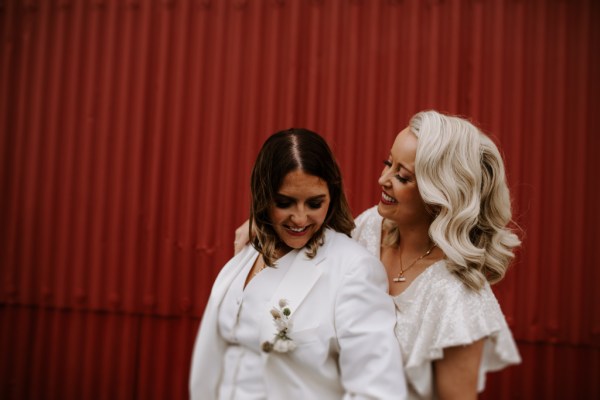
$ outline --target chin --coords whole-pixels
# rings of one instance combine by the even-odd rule
[[[285,240],[283,241],[286,246],[292,249],[299,250],[305,248],[311,241],[315,237],[315,233],[314,233],[304,240],[292,240],[294,239],[289,240]]]
[[[391,207],[388,205],[386,205],[381,202],[378,203],[377,209],[378,213],[383,217],[385,217],[390,214],[390,213],[385,209]]]
[[[277,236],[279,240],[282,245],[290,249],[300,249],[305,246],[308,241],[304,238],[300,239],[290,237],[284,234],[281,234]]]

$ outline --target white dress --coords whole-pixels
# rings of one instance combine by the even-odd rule
[[[500,307],[488,283],[478,292],[469,289],[456,277],[447,270],[445,260],[440,260],[429,267],[415,279],[405,291],[394,297],[397,319],[396,334],[400,343],[406,377],[409,385],[409,399],[435,399],[432,376],[432,362],[443,357],[443,348],[469,344],[486,336],[478,379],[478,391],[483,391],[485,384],[485,374],[489,371],[497,371],[511,364],[516,364],[521,362],[517,348]],[[373,254],[380,258],[381,236],[383,218],[377,213],[377,207],[373,207],[360,215],[355,221],[357,226],[353,233],[353,238],[363,245]]]

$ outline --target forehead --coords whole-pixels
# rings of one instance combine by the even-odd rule
[[[409,166],[414,166],[418,141],[417,137],[412,133],[408,127],[400,132],[396,137],[390,151],[392,158],[397,162]]]
[[[329,194],[327,183],[322,179],[316,176],[308,174],[299,170],[291,171],[285,176],[281,185],[277,193],[294,197],[304,196],[308,197],[325,194]]]

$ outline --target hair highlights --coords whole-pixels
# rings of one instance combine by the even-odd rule
[[[323,232],[326,227],[350,236],[350,232],[354,227],[354,222],[344,193],[341,172],[329,147],[323,138],[310,130],[293,128],[275,133],[266,140],[259,153],[251,174],[251,191],[250,230],[254,229],[254,237],[252,244],[263,256],[267,265],[272,265],[277,257],[277,250],[281,245],[281,241],[275,232],[269,219],[268,212],[269,208],[273,203],[275,195],[281,186],[286,175],[291,172],[299,170],[322,179],[327,184],[331,201],[323,227],[306,244],[308,257],[314,257],[317,253],[318,248],[323,242]]]

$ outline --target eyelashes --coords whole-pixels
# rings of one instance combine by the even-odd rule
[[[275,201],[275,206],[278,208],[282,209],[286,209],[292,206],[293,202],[289,201]],[[323,201],[314,201],[310,202],[307,202],[307,205],[310,209],[317,210],[321,208],[323,204]]]
[[[323,204],[323,201],[320,201],[316,202],[309,202],[308,205],[309,208],[316,210],[321,208]]]
[[[288,208],[291,206],[291,202],[283,201],[275,201],[275,205],[277,208],[284,209]]]
[[[407,183],[411,181],[412,180],[408,177],[405,177],[399,174],[395,174],[394,176],[399,182],[403,183]],[[383,163],[387,168],[391,168],[392,166],[392,162],[389,160],[384,160]]]

